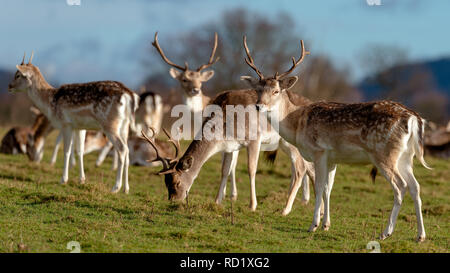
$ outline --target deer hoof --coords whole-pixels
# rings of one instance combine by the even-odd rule
[[[317,230],[318,226],[319,225],[312,224],[309,229],[308,232],[315,232]]]
[[[425,241],[425,236],[424,235],[422,236],[418,236],[417,238],[417,242],[420,243]]]
[[[114,194],[119,192],[120,188],[116,187],[113,187],[111,191],[111,193],[115,193]]]
[[[330,224],[325,224],[327,225],[323,225],[323,229],[324,231],[328,231],[330,227]]]
[[[68,180],[69,179],[64,179],[63,177],[60,181],[60,184],[64,185],[67,184]]]
[[[385,240],[387,238],[391,236],[391,234],[386,234],[384,233],[380,235],[380,240]]]

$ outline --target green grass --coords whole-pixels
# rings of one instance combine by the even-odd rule
[[[188,208],[185,203],[170,203],[167,199],[167,193],[162,177],[153,174],[158,168],[130,167],[130,194],[111,194],[110,190],[114,184],[115,172],[110,170],[111,159],[107,160],[100,169],[94,166],[97,153],[85,156],[87,184],[78,185],[78,168],[71,169],[69,183],[65,185],[59,185],[62,169],[62,151],[55,167],[48,165],[55,134],[47,143],[44,158],[41,164],[30,163],[24,155],[0,155],[0,252],[68,252],[66,246],[69,241],[79,241],[82,252],[368,252],[366,246],[369,241],[376,240],[386,224],[393,204],[393,193],[388,183],[380,175],[373,185],[369,178],[370,166],[338,166],[336,177],[331,199],[331,227],[329,231],[318,230],[314,233],[306,232],[312,220],[314,196],[311,191],[312,202],[301,206],[299,194],[290,215],[282,217],[280,212],[285,205],[290,178],[290,165],[286,156],[280,152],[274,167],[261,160],[256,179],[258,207],[255,213],[248,209],[250,197],[245,151],[241,152],[237,169],[238,199],[233,205],[234,224],[231,223],[231,205],[228,196],[221,206],[215,205],[214,200],[219,184],[221,159],[218,154],[206,163],[191,189]],[[449,222],[450,166],[449,161],[425,158],[435,170],[429,171],[417,164],[415,170],[416,177],[420,183],[427,240],[419,244],[415,242],[417,231],[413,202],[408,194],[404,200],[393,236],[381,242],[381,252],[449,252]],[[6,131],[4,127],[0,132],[2,137]]]

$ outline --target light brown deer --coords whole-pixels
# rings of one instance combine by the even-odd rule
[[[17,126],[12,128],[6,133],[1,142],[0,149],[0,153],[11,154],[28,154],[30,157],[30,140],[35,134],[40,132],[40,128],[48,123],[48,120],[41,114],[39,110],[32,106],[29,110],[36,116],[34,123],[32,127],[25,127]]]
[[[201,115],[195,115],[195,113],[202,112],[205,107],[212,100],[201,91],[202,83],[207,81],[213,77],[215,71],[211,70],[203,71],[217,62],[219,57],[215,58],[218,42],[218,36],[215,32],[214,39],[214,43],[208,63],[202,65],[194,70],[190,70],[187,61],[183,67],[176,64],[168,59],[161,48],[158,41],[158,34],[156,31],[152,45],[156,48],[163,60],[172,67],[169,71],[171,76],[179,82],[183,90],[183,102],[189,107],[195,118],[201,118]],[[239,153],[239,149],[224,149],[222,157],[222,174],[220,187],[216,199],[216,203],[220,204],[226,192],[226,185],[228,177],[231,176],[231,192],[232,200],[236,200],[237,196],[237,192],[235,171]],[[273,143],[277,143],[291,157],[292,167],[292,174],[297,173],[296,169],[297,167],[298,155],[292,155],[290,144],[284,144],[278,134],[274,131],[270,133],[264,133],[266,139],[262,145],[261,150],[266,151],[276,151],[279,147],[274,147]],[[293,175],[291,185],[296,193],[299,185],[303,185],[303,202],[306,203],[309,201],[309,190],[308,177]],[[284,215],[288,214],[291,210],[293,199],[283,212]],[[256,194],[252,197],[252,209],[256,209]],[[233,96],[233,104],[240,105],[238,97]],[[246,93],[242,93],[242,102],[248,100]],[[296,180],[303,179],[303,183]],[[265,145],[270,142],[272,145]],[[290,196],[295,198],[295,194]]]
[[[159,173],[165,175],[165,182],[168,189],[169,200],[181,200],[185,199],[201,168],[206,161],[213,155],[219,152],[223,152],[222,175],[225,179],[229,176],[231,170],[233,158],[232,153],[245,147],[247,148],[248,170],[251,187],[250,209],[254,211],[257,205],[255,178],[261,144],[270,145],[273,140],[287,153],[290,158],[292,163],[291,174],[291,183],[288,200],[282,214],[287,215],[291,209],[297,192],[301,184],[302,179],[307,173],[314,180],[313,167],[311,163],[305,162],[296,148],[279,137],[275,130],[262,126],[253,127],[251,124],[259,124],[259,118],[254,115],[255,111],[254,105],[257,99],[257,95],[255,90],[235,90],[233,91],[225,91],[217,95],[211,104],[215,105],[220,108],[224,116],[230,115],[234,117],[238,117],[238,113],[230,111],[228,106],[247,106],[248,116],[244,115],[245,120],[240,120],[234,124],[234,133],[230,139],[225,129],[219,138],[210,139],[203,134],[201,140],[193,140],[187,149],[183,156],[179,157],[179,143],[175,140],[166,132],[170,141],[176,146],[176,156],[173,158],[167,158],[158,154],[157,159],[163,163],[163,170]],[[206,118],[203,123],[202,130],[204,132],[211,127],[212,118]],[[237,134],[238,130],[237,128],[238,124],[245,126],[245,136],[241,139]],[[222,198],[224,184],[222,180],[221,188],[216,198],[216,202]],[[250,138],[252,128],[256,130],[256,138]],[[150,144],[158,151],[158,147],[149,139]],[[225,123],[222,126],[227,127]],[[226,122],[226,118],[222,121]]]
[[[415,155],[424,167],[429,168],[423,158],[423,149],[424,121],[417,113],[396,102],[388,101],[349,104],[329,102],[320,102],[303,105],[297,105],[291,100],[292,94],[288,89],[294,85],[298,78],[294,76],[288,77],[309,53],[305,49],[302,40],[301,45],[302,53],[299,59],[292,58],[292,66],[285,72],[266,78],[254,64],[247,46],[244,35],[244,46],[247,56],[246,62],[258,74],[258,78],[247,76],[241,77],[257,90],[258,96],[257,108],[262,112],[267,112],[267,117],[278,122],[277,128],[282,137],[297,147],[306,160],[313,162],[315,166],[316,188],[316,199],[314,217],[309,231],[313,232],[318,228],[320,221],[320,215],[319,211],[322,195],[324,195],[324,216],[323,229],[328,230],[330,226],[330,196],[338,163],[361,164],[373,164],[385,177],[392,187],[394,192],[394,204],[387,227],[381,235],[382,240],[392,235],[405,192],[408,187],[415,204],[418,232],[418,241],[422,241],[426,238],[421,209],[420,187],[413,173],[413,159]]]
[[[139,105],[135,115],[135,127],[133,135],[130,139],[133,142],[131,146],[130,153],[131,164],[133,165],[137,164],[147,166],[146,159],[148,155],[148,144],[138,137],[143,129],[147,130],[146,128],[152,127],[157,136],[159,132],[162,124],[164,104],[163,104],[161,96],[150,91],[145,91],[145,87],[142,87],[139,96]],[[96,166],[100,166],[108,155],[112,147],[112,142],[108,142],[103,148],[98,157],[96,162]],[[112,170],[117,168],[117,156],[114,152],[114,157],[112,166]],[[138,147],[145,149],[139,151]],[[151,134],[148,130],[146,133]]]
[[[114,194],[121,189],[123,180],[125,193],[129,192],[128,177],[128,169],[129,161],[127,144],[129,125],[134,126],[134,114],[137,108],[139,97],[135,93],[119,82],[111,81],[103,81],[75,84],[67,84],[57,88],[52,87],[44,78],[38,67],[31,63],[33,54],[27,64],[24,63],[25,54],[22,63],[16,66],[17,70],[13,79],[9,85],[9,92],[26,92],[33,102],[50,121],[53,127],[61,130],[64,142],[64,168],[61,183],[65,185],[68,181],[69,160],[72,143],[72,136],[74,136],[75,145],[80,163],[80,182],[84,184],[85,178],[83,160],[83,155],[86,130],[102,130],[114,146],[119,155],[119,167],[117,172],[115,185],[112,190]]]

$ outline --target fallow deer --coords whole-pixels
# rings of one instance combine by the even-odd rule
[[[122,177],[124,182],[124,190],[127,194],[129,190],[128,179],[128,169],[129,161],[127,144],[129,125],[134,126],[134,114],[137,108],[139,99],[138,95],[119,82],[113,81],[103,81],[75,84],[67,84],[57,88],[52,87],[44,78],[38,67],[31,64],[33,53],[28,63],[24,64],[25,54],[21,64],[16,66],[17,70],[13,79],[9,85],[9,92],[26,92],[33,102],[50,121],[52,126],[62,131],[64,146],[64,168],[61,183],[65,185],[68,181],[69,160],[73,135],[80,164],[80,182],[84,184],[85,178],[83,160],[83,156],[85,136],[85,130],[102,130],[114,146],[119,155],[119,166],[116,177],[115,185],[112,190],[114,194],[122,188]]]
[[[147,149],[139,150],[138,147],[143,148],[149,145],[138,137],[143,129],[153,127],[154,133],[158,134],[160,130],[162,122],[164,105],[163,104],[161,96],[150,91],[145,91],[145,88],[141,88],[141,92],[139,95],[139,105],[135,115],[135,131],[131,133],[136,136],[129,137],[133,142],[131,146],[133,148],[130,152],[130,158],[134,159],[130,161],[140,165],[148,166],[148,162],[144,164],[146,156],[149,156]],[[100,166],[102,164],[112,147],[112,143],[108,142],[103,148],[98,157],[96,162],[96,166]],[[112,169],[117,169],[117,155],[114,153]],[[151,133],[148,130],[147,134]],[[138,164],[137,161],[141,162]]]
[[[40,129],[39,128],[46,123],[46,119],[39,111],[39,110],[32,106],[29,110],[36,116],[34,123],[32,127],[27,127],[17,126],[12,128],[6,133],[1,142],[0,149],[0,153],[11,154],[27,154],[30,150],[30,137],[35,135]]]
[[[257,98],[256,90],[249,90],[241,90],[225,91],[218,94],[211,104],[220,107],[225,116],[228,114],[233,116],[238,113],[227,113],[228,106],[238,105],[249,106],[249,116],[235,123],[234,135],[230,138],[224,129],[222,137],[210,139],[203,134],[201,139],[196,139],[192,141],[183,156],[179,157],[179,143],[171,137],[169,133],[165,132],[168,136],[170,141],[175,145],[176,150],[176,154],[175,158],[167,158],[158,153],[157,160],[162,162],[164,169],[158,173],[165,175],[165,182],[168,189],[169,200],[182,200],[185,198],[204,163],[214,154],[220,152],[224,152],[222,167],[222,177],[226,179],[222,181],[220,189],[216,198],[216,202],[222,200],[227,177],[230,175],[231,168],[235,165],[233,153],[245,147],[247,148],[248,170],[251,187],[250,209],[254,211],[257,206],[255,179],[259,153],[262,145],[269,145],[275,138],[275,143],[279,143],[282,150],[286,152],[292,161],[291,176],[291,183],[288,200],[282,215],[287,215],[291,210],[296,194],[301,184],[301,180],[306,174],[314,180],[313,168],[312,164],[304,161],[297,149],[297,148],[283,140],[273,128],[261,127],[253,127],[256,131],[256,139],[250,138],[251,130],[252,126],[249,123],[259,123],[259,118],[252,118],[251,110],[255,113],[254,103],[255,105]],[[236,132],[237,123],[241,124],[245,126],[245,134],[244,138],[237,137]],[[211,118],[206,118],[203,123],[202,129],[203,133],[207,127]],[[158,149],[151,139],[147,139],[157,152]],[[223,127],[227,127],[224,120]]]
[[[161,48],[158,41],[158,33],[156,32],[152,45],[155,47],[162,58],[166,63],[172,66],[169,71],[171,76],[179,82],[183,90],[183,102],[189,107],[195,118],[201,118],[201,115],[194,114],[201,112],[212,99],[204,94],[201,89],[202,83],[211,79],[214,74],[213,70],[202,71],[217,62],[220,57],[214,58],[218,43],[218,36],[216,32],[214,38],[214,43],[208,63],[203,64],[194,70],[190,70],[187,61],[183,67],[176,64],[168,59]],[[230,153],[225,149],[222,156],[222,171],[221,184],[216,199],[216,203],[220,203],[225,195],[227,179],[231,175],[231,196],[234,201],[237,197],[237,189],[236,184],[235,171],[239,153],[239,149],[236,149]],[[272,138],[270,143],[274,143],[279,139],[279,146],[291,156],[292,166],[292,174],[296,173],[297,162],[298,155],[292,155],[290,144],[283,144],[281,139],[277,133],[271,133]],[[304,176],[298,177],[293,175],[292,179],[291,188],[295,185],[303,185],[303,202],[307,203],[309,199],[309,190],[308,177]],[[256,209],[256,195],[252,204],[252,209]],[[262,151],[269,151],[268,146],[263,144]],[[291,211],[290,207],[282,213],[286,215]],[[303,179],[303,183],[299,183],[296,179]],[[242,99],[244,102],[249,99],[244,96]],[[238,103],[233,95],[233,102]],[[298,188],[294,187],[296,193]],[[275,150],[279,149],[276,146]]]
[[[381,235],[382,240],[392,235],[405,192],[408,187],[414,201],[417,219],[418,235],[417,240],[422,241],[426,238],[421,209],[420,187],[413,173],[413,156],[417,158],[424,167],[429,168],[423,158],[423,150],[424,120],[415,112],[398,103],[390,101],[382,101],[350,104],[330,102],[320,102],[303,105],[297,105],[291,100],[292,94],[289,90],[296,82],[298,78],[294,76],[287,77],[304,59],[307,54],[302,40],[301,45],[302,52],[299,59],[292,58],[292,66],[285,72],[269,77],[265,77],[258,68],[254,65],[244,37],[243,43],[247,55],[246,62],[257,74],[259,78],[247,76],[241,77],[257,90],[258,96],[257,108],[262,112],[266,112],[267,117],[278,122],[278,129],[281,136],[298,148],[304,158],[315,164],[316,190],[316,199],[314,217],[309,231],[313,232],[318,228],[320,221],[319,207],[324,193],[324,216],[323,229],[328,230],[330,226],[330,196],[334,180],[337,164],[341,163],[358,164],[373,164],[385,177],[392,187],[394,192],[394,204],[387,227]]]

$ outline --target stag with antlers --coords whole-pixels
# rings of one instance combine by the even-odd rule
[[[341,163],[358,164],[373,164],[383,175],[391,185],[394,192],[394,204],[387,227],[381,235],[382,240],[392,235],[405,192],[408,188],[414,201],[416,213],[418,233],[417,240],[421,241],[425,240],[425,232],[421,208],[420,187],[413,173],[413,158],[416,157],[424,167],[429,168],[423,158],[423,147],[424,121],[417,113],[396,102],[384,101],[351,104],[328,102],[320,102],[303,105],[296,105],[292,99],[293,93],[288,90],[295,84],[298,78],[294,76],[288,77],[309,53],[305,49],[302,40],[301,45],[302,52],[300,58],[296,61],[294,57],[292,65],[286,72],[278,73],[271,77],[264,77],[260,70],[256,68],[247,46],[245,35],[243,41],[247,57],[246,62],[257,74],[259,78],[247,76],[241,77],[257,90],[258,96],[257,107],[259,111],[266,112],[268,118],[274,119],[279,122],[279,132],[282,137],[297,147],[305,159],[315,164],[316,190],[316,197],[315,210],[312,224],[309,230],[313,232],[318,228],[320,221],[319,206],[323,194],[325,207],[323,229],[328,230],[330,226],[330,195],[334,180],[337,164]]]
[[[170,72],[171,76],[179,81],[184,90],[184,102],[194,113],[202,111],[211,99],[204,95],[201,91],[202,82],[209,80],[214,75],[214,71],[212,70],[202,72],[202,70],[208,68],[219,60],[219,57],[215,58],[218,42],[218,36],[216,32],[214,36],[214,43],[208,63],[201,65],[194,71],[190,70],[186,61],[184,67],[176,64],[168,59],[160,47],[158,40],[158,33],[155,33],[155,38],[152,44],[157,50],[164,61],[171,66]],[[291,191],[297,193],[299,185],[303,185],[303,203],[309,202],[309,189],[308,178],[303,170],[299,176],[298,168],[304,168],[301,166],[303,161],[296,150],[287,143],[282,141],[278,134],[272,130],[271,134],[266,132],[260,151],[273,151],[273,145],[267,145],[263,142],[270,143],[278,143],[278,146],[290,156],[292,164]],[[232,193],[231,194],[234,201],[237,197],[237,192],[235,172],[240,147],[239,149],[233,149],[229,152],[223,148],[222,163],[222,171],[221,184],[216,199],[216,203],[221,203],[226,191],[227,176],[231,176]],[[241,92],[240,95],[234,94],[230,95],[230,100],[235,104],[239,104],[240,101],[245,104],[254,97],[247,92]],[[288,204],[283,212],[284,215],[288,214],[291,210],[295,195],[291,194]],[[256,194],[252,196],[252,209],[256,209]],[[256,156],[251,156],[253,162],[258,157]],[[256,166],[258,163],[250,163]],[[299,180],[303,178],[303,183]],[[267,159],[267,153],[265,153]]]

